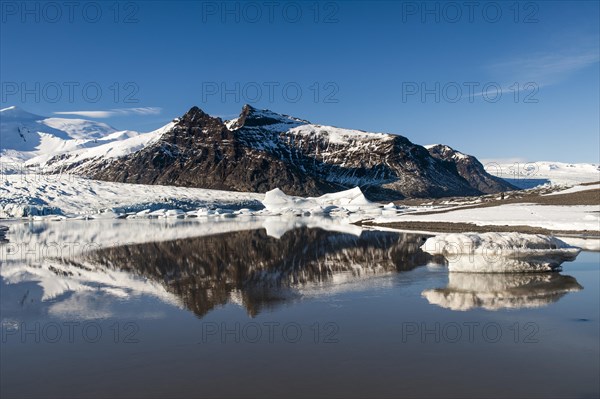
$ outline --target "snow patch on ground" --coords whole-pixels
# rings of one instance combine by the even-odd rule
[[[529,226],[555,230],[600,231],[600,207],[595,205],[577,206],[558,206],[523,203],[521,204],[509,204],[492,207],[486,207],[467,209],[459,209],[446,212],[427,214],[412,213],[393,216],[375,218],[373,223],[384,223],[409,221],[414,222],[436,222],[471,223],[481,226],[487,225],[508,226]]]
[[[557,191],[547,194],[544,195],[546,196],[550,196],[564,194],[570,194],[585,191],[592,190],[596,190],[600,189],[600,182],[599,184],[585,185],[579,185],[566,189]]]

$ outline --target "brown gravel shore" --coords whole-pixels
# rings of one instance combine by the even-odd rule
[[[498,232],[516,232],[528,234],[558,235],[563,236],[575,236],[595,238],[600,237],[600,231],[590,230],[551,230],[543,228],[521,225],[512,226],[504,225],[477,225],[470,223],[438,222],[426,222],[408,221],[406,222],[380,223],[375,224],[367,222],[362,223],[362,225],[384,227],[406,230],[441,233],[460,233],[471,232],[475,233]]]
[[[530,203],[544,205],[571,206],[580,205],[598,205],[600,212],[600,189],[593,189],[567,194],[559,194],[546,196],[538,195],[530,195],[519,198],[511,198],[503,200],[499,200],[484,202],[477,204],[460,206],[460,209],[469,209],[491,207],[509,204]],[[444,209],[420,212],[418,214],[429,214],[450,212],[457,209],[456,207],[450,207]]]
[[[588,237],[600,237],[600,230],[551,230],[543,228],[523,225],[516,226],[500,225],[476,225],[472,223],[416,221],[381,223],[376,224],[366,221],[360,224],[401,229],[446,233],[475,232],[479,233],[490,232],[516,232],[534,234],[557,235],[574,235]],[[517,198],[510,198],[503,200],[491,200],[477,204],[460,206],[452,206],[443,209],[420,212],[417,212],[422,215],[451,212],[457,210],[471,209],[498,206],[508,204],[530,203],[542,205],[568,206],[583,205],[597,205],[600,213],[600,188],[572,193],[547,196],[538,194],[530,194]],[[591,185],[599,183],[589,183],[583,185]],[[423,200],[423,204],[428,202]]]

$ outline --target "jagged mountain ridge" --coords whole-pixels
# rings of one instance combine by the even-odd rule
[[[225,122],[194,107],[141,149],[121,157],[114,158],[96,157],[77,162],[69,153],[53,158],[49,163],[95,179],[133,183],[174,185],[240,191],[265,192],[277,187],[292,195],[315,196],[359,186],[370,200],[394,200],[409,197],[434,197],[476,195],[486,192],[474,186],[460,174],[456,164],[432,156],[428,150],[399,135],[366,132],[313,124],[304,120],[266,110],[258,110],[246,104],[238,118]],[[472,181],[491,179],[482,167],[473,172],[483,175]],[[498,184],[496,188],[500,191],[514,188],[509,185],[502,186]]]

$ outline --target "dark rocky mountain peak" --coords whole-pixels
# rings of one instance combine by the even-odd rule
[[[220,118],[211,116],[198,107],[194,105],[190,110],[185,113],[182,117],[177,119],[178,125],[188,127],[200,127],[208,125],[209,126],[222,125],[224,126],[223,122]]]
[[[287,126],[289,128],[305,124],[309,124],[311,122],[283,114],[279,114],[267,109],[260,110],[245,103],[238,118],[231,120],[226,123],[231,130],[239,129],[243,127],[249,128],[260,127],[274,127],[280,125],[284,127]]]

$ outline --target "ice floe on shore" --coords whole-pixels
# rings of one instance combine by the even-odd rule
[[[574,247],[555,237],[536,234],[508,233],[469,233],[461,234],[442,234],[429,238],[420,249],[433,255],[443,255],[451,272],[503,273],[522,272],[542,272],[559,270],[562,263],[566,261],[573,261],[580,252],[580,248]]]

